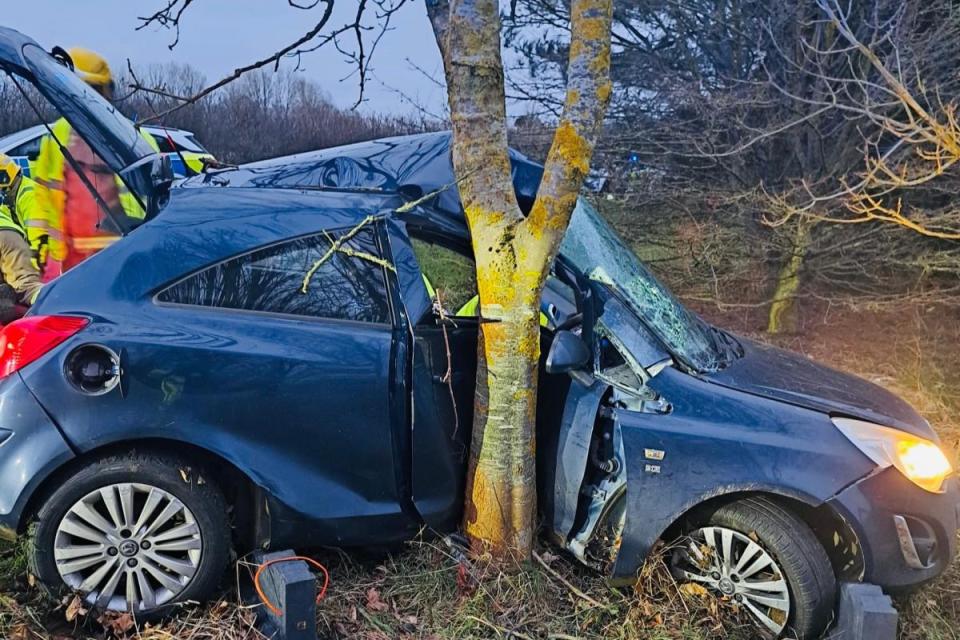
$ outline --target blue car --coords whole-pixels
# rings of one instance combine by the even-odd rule
[[[28,316],[3,328],[0,350],[0,525],[5,536],[32,535],[31,562],[43,584],[80,593],[93,606],[149,617],[178,602],[206,599],[221,581],[233,549],[389,545],[428,531],[453,532],[461,520],[474,391],[479,317],[471,313],[475,284],[469,234],[452,174],[448,133],[386,139],[216,171],[178,181],[128,122],[73,75],[62,49],[52,55],[18,32],[0,28],[0,69],[36,86],[143,200],[148,220],[113,220],[126,236],[46,286]],[[543,533],[571,555],[616,581],[629,581],[661,540],[673,573],[741,603],[767,636],[816,637],[832,619],[840,581],[868,581],[891,591],[917,587],[941,574],[955,555],[960,486],[933,430],[909,405],[876,385],[713,327],[686,308],[659,283],[587,202],[580,201],[547,284],[543,302],[543,359],[538,412],[537,477]],[[518,202],[528,209],[535,198],[542,167],[513,152],[513,173]]]

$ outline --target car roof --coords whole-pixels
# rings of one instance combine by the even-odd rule
[[[12,133],[0,138],[0,152],[19,145],[24,142],[43,134],[46,128],[42,125],[37,125]]]
[[[180,184],[181,189],[208,186],[255,188],[366,191],[384,193],[405,192],[409,197],[438,192],[430,202],[430,207],[462,218],[463,212],[456,185],[450,150],[451,133],[444,131],[378,139],[247,164],[236,168],[206,173],[189,179]],[[510,152],[515,190],[522,208],[533,203],[542,173],[543,167],[511,148]]]

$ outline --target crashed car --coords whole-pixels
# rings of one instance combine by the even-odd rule
[[[173,183],[169,167],[122,116],[70,73],[67,62],[14,31],[0,28],[0,69],[34,85],[144,201],[147,220],[115,220],[126,236],[46,286],[27,317],[4,328],[0,364],[0,524],[8,537],[30,533],[34,571],[45,584],[78,592],[94,607],[146,615],[210,595],[223,575],[232,549],[383,545],[412,538],[421,531],[452,532],[461,520],[475,378],[479,317],[470,311],[475,284],[468,228],[452,176],[449,133],[387,139],[214,171]],[[674,574],[742,604],[767,634],[814,637],[830,622],[840,581],[865,581],[893,591],[918,586],[941,574],[955,555],[960,486],[933,430],[908,404],[871,383],[723,331],[690,312],[648,271],[587,202],[580,201],[544,292],[542,369],[537,432],[538,489],[543,533],[579,560],[619,581],[630,581],[660,542]],[[511,154],[518,203],[527,210],[535,198],[542,168],[516,152]]]

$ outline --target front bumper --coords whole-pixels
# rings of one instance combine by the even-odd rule
[[[960,479],[954,476],[948,479],[946,492],[935,495],[916,486],[895,469],[891,467],[869,476],[849,487],[829,500],[828,504],[844,517],[857,534],[864,560],[863,581],[877,584],[888,590],[906,590],[923,584],[942,574],[957,555],[957,530],[960,525]]]
[[[56,469],[75,455],[56,427],[23,382],[18,373],[0,380],[0,538],[13,538],[23,527],[24,509],[37,487]]]

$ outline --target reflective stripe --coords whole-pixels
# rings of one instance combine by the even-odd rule
[[[47,179],[37,177],[33,180],[40,186],[52,189],[63,190],[63,180]]]
[[[119,236],[93,236],[89,237],[72,237],[69,241],[73,248],[80,251],[94,251],[102,249],[112,244],[119,239]]]
[[[42,235],[48,236],[53,239],[59,240],[63,240],[63,234],[60,230],[51,228],[42,220],[27,220],[23,227],[29,232],[36,231],[42,232]],[[30,235],[33,236],[32,232]]]

